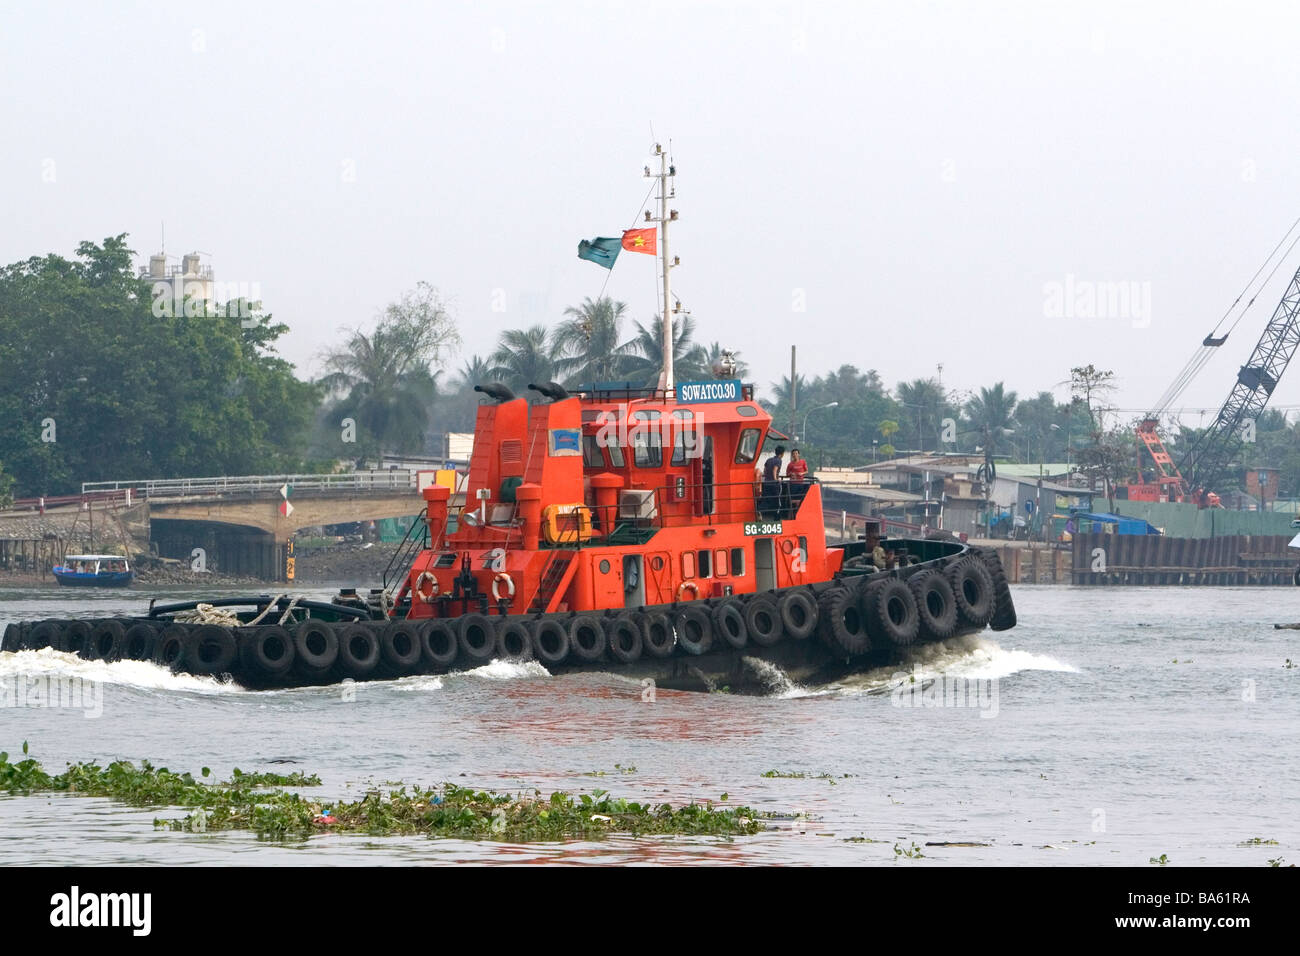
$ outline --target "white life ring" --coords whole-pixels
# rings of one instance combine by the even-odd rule
[[[684,581],[679,587],[677,593],[677,599],[680,601],[685,590],[689,588],[692,593],[692,600],[697,599],[699,594],[699,586],[693,581]]]
[[[494,600],[500,601],[501,597],[499,589],[500,583],[504,581],[506,585],[509,598],[514,598],[516,592],[515,585],[509,573],[502,571],[495,575],[492,582],[491,589]]]
[[[437,579],[431,572],[426,570],[420,574],[416,580],[415,585],[413,590],[423,603],[429,604],[433,603],[439,593],[439,585]],[[431,588],[427,596],[423,590],[423,586],[426,580],[431,583]]]

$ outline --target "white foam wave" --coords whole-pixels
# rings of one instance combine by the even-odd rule
[[[742,662],[750,668],[767,689],[769,696],[779,699],[791,699],[821,695],[829,692],[826,688],[812,689],[796,683],[779,667],[771,662],[752,657],[745,657]]]
[[[524,662],[507,660],[494,659],[489,663],[467,671],[461,672],[461,676],[468,676],[492,680],[505,680],[527,678],[550,677],[550,673],[539,663],[535,661]]]
[[[834,686],[836,690],[848,694],[883,694],[901,682],[928,682],[940,677],[972,679],[1002,679],[1024,671],[1040,671],[1078,673],[1077,667],[1049,656],[1016,649],[1005,649],[993,641],[977,634],[915,647],[901,662],[844,678]]]
[[[393,682],[393,689],[404,692],[425,692],[441,690],[444,682],[440,676],[417,676],[419,677],[404,678]]]
[[[110,662],[84,660],[74,654],[45,649],[0,653],[0,681],[15,677],[74,677],[83,680],[153,690],[168,690],[211,694],[247,692],[245,688],[210,677],[173,673],[168,669],[149,662],[130,660]]]

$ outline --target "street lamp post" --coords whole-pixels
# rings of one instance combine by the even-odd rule
[[[814,412],[821,409],[838,407],[838,401],[831,402],[811,409],[806,413],[804,418],[800,436],[795,436],[795,440],[800,440],[807,441],[806,436],[808,417]]]

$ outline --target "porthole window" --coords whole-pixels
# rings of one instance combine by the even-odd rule
[[[607,574],[610,570],[610,562],[606,559],[602,559],[599,563],[599,569],[602,574]]]

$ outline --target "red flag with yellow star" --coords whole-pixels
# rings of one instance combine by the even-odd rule
[[[655,227],[626,230],[622,234],[622,249],[632,252],[644,253],[653,255],[657,253],[657,231]]]

